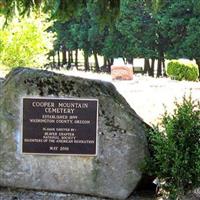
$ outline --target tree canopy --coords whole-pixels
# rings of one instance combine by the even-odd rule
[[[8,18],[13,16],[16,12],[20,15],[24,15],[28,14],[33,10],[39,11],[43,11],[45,13],[49,13],[52,19],[57,19],[63,21],[70,18],[71,17],[76,15],[87,5],[87,1],[85,0],[48,0],[50,1],[44,0],[45,1],[39,0],[0,0],[0,14],[4,15]],[[108,23],[114,20],[119,13],[120,7],[120,0],[93,0],[93,3],[95,3],[99,9],[99,21]]]
[[[49,30],[56,32],[57,36],[54,45],[54,50],[48,55],[53,55],[55,61],[56,55],[58,58],[58,63],[60,63],[60,52],[62,55],[62,66],[66,65],[70,68],[74,52],[80,50],[84,51],[85,69],[89,70],[88,61],[88,57],[94,55],[96,66],[96,71],[99,71],[97,55],[104,56],[104,66],[109,67],[112,63],[114,57],[122,57],[127,61],[132,62],[134,58],[145,58],[145,72],[152,76],[154,75],[154,70],[155,60],[158,60],[157,69],[157,76],[165,75],[165,59],[174,59],[183,58],[194,59],[200,68],[200,54],[198,50],[200,47],[200,27],[199,23],[200,17],[200,5],[199,0],[181,0],[172,0],[168,1],[164,0],[89,0],[78,0],[74,1],[70,0],[31,0],[0,0],[0,14],[7,16],[7,19],[15,14],[21,15],[25,15],[34,10],[38,13],[47,12],[50,20],[54,19],[53,25]],[[67,60],[69,57],[69,63]]]

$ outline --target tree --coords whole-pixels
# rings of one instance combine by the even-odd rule
[[[109,27],[107,31],[108,32],[106,38],[105,37],[105,42],[104,46],[102,50],[102,52],[106,59],[108,63],[108,67],[109,67],[108,71],[110,71],[110,67],[113,63],[113,59],[118,57],[122,57],[126,58],[127,53],[129,53],[126,50],[127,45],[127,41],[125,37],[120,33],[116,26],[117,25],[113,25],[110,29]]]
[[[9,67],[26,66],[42,66],[46,62],[45,55],[52,47],[53,35],[44,31],[50,23],[45,23],[45,21],[37,18],[37,20],[33,17],[28,19],[28,18],[24,19],[16,20],[11,23],[6,27],[0,29],[0,42],[1,46],[0,51],[0,62],[5,65]]]
[[[73,26],[76,22],[76,20],[72,18],[66,22],[54,21],[53,26],[49,28],[49,31],[55,32],[56,34],[56,39],[54,42],[54,51],[57,51],[58,53],[58,65],[60,66],[59,62],[60,58],[60,50],[62,54],[62,66],[67,65],[68,70],[71,66],[72,60],[71,52],[78,49],[78,43],[74,34],[75,34],[73,31]],[[67,51],[68,53],[68,61],[67,58]],[[77,66],[77,63],[76,64]]]
[[[16,14],[16,10],[22,16],[29,13],[30,11],[34,10],[38,11],[41,10],[45,13],[50,13],[52,19],[58,19],[62,21],[67,21],[65,20],[75,16],[87,5],[87,1],[83,0],[52,0],[48,1],[36,0],[31,1],[27,0],[0,0],[0,14],[2,14],[9,18]],[[108,23],[114,20],[119,13],[120,5],[120,0],[93,0],[93,2],[97,5],[100,10],[99,20],[102,24],[104,23]]]
[[[184,54],[185,54],[191,59],[195,59],[196,62],[198,66],[198,68],[200,73],[200,54],[199,50],[200,46],[200,24],[199,26],[200,15],[197,17],[195,17],[191,19],[190,20],[187,27],[187,36],[185,38],[184,42],[182,46]]]
[[[169,45],[166,52],[166,56],[169,58],[184,58],[195,59],[200,71],[200,55],[199,51],[200,45],[200,27],[199,23],[200,17],[200,2],[197,0],[190,1],[184,0],[180,2],[175,0],[174,0],[167,4],[167,5],[161,16],[160,25],[163,34],[168,40]]]
[[[104,48],[105,42],[105,38],[107,34],[106,27],[102,27],[100,23],[99,25],[99,18],[98,16],[100,15],[101,11],[97,5],[93,3],[93,0],[89,0],[87,4],[87,11],[89,14],[89,19],[90,17],[89,24],[90,22],[90,27],[88,30],[88,40],[90,43],[90,47],[92,50],[92,54],[94,55],[95,65],[95,71],[98,72],[100,71],[100,68],[97,55],[103,55],[102,49]]]
[[[117,23],[117,27],[120,32],[126,40],[126,47],[125,51],[127,55],[125,56],[131,58],[138,57],[145,58],[145,72],[147,72],[153,76],[154,62],[155,58],[158,58],[157,47],[157,36],[156,32],[157,30],[156,21],[151,12],[145,1],[137,0],[133,1],[129,0],[122,1],[121,12],[120,17]],[[152,59],[152,64],[150,67],[149,59]]]

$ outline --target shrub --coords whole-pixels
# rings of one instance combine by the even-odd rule
[[[0,26],[0,63],[8,67],[12,68],[20,66],[26,67],[28,66],[39,67],[43,65],[46,61],[46,55],[52,48],[53,34],[45,31],[51,23],[46,22],[44,17],[41,18],[37,18],[33,16],[29,18],[24,18],[20,20],[15,20],[11,22],[4,28]]]
[[[151,129],[149,137],[150,145],[153,155],[147,162],[146,168],[149,174],[158,177],[161,183],[162,192],[163,191],[167,192],[170,200],[179,199],[183,195],[192,190],[200,185],[200,102],[192,101],[191,97],[189,98],[184,97],[181,105],[176,102],[176,109],[174,110],[174,114],[170,115],[166,112],[163,117],[161,123],[152,130]]]
[[[176,61],[172,61],[168,63],[167,68],[167,75],[171,78],[177,80],[181,80],[196,81],[198,78],[199,74],[198,67],[196,65],[192,64],[186,64]]]

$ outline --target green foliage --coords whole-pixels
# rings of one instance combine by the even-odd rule
[[[41,10],[46,13],[50,14],[51,18],[60,20],[64,22],[72,17],[77,16],[81,10],[85,7],[86,7],[87,1],[83,0],[51,0],[47,1],[37,0],[31,1],[33,0],[0,0],[0,14],[4,15],[8,18],[13,17],[16,13],[21,15],[22,16],[26,15],[24,14],[28,14],[33,10],[39,11]],[[116,18],[119,12],[120,6],[120,0],[92,0],[92,3],[97,5],[97,6],[100,10],[100,12],[98,16],[100,24],[101,23],[109,23],[113,22]]]
[[[102,53],[106,58],[110,58],[125,57],[128,52],[127,50],[127,46],[128,42],[124,40],[126,40],[126,39],[117,29],[114,25],[114,27],[108,33],[105,38],[105,40],[104,45],[102,49]]]
[[[191,59],[199,60],[200,56],[200,51],[198,50],[200,46],[200,35],[199,33],[200,27],[199,23],[200,17],[199,7],[200,8],[199,0],[191,0],[193,1],[184,0],[180,1],[174,0],[170,1],[166,1],[167,3],[160,14],[159,19],[160,29],[162,33],[168,40],[168,47],[165,52],[166,57],[170,59],[179,58],[187,58]],[[199,68],[200,70],[200,65],[197,61]]]
[[[20,20],[16,20],[14,21],[4,28],[0,28],[0,62],[4,65],[9,67],[26,66],[39,66],[43,65],[46,60],[44,56],[51,48],[51,43],[53,39],[53,35],[50,33],[44,32],[48,25],[48,23],[46,23],[40,19],[36,19],[32,18]]]
[[[200,102],[196,102],[189,98],[184,97],[181,104],[176,103],[176,108],[173,114],[171,115],[166,112],[163,117],[160,126],[154,127],[154,130],[151,130],[149,134],[150,145],[153,155],[147,163],[148,172],[158,177],[162,184],[161,185],[162,189],[163,189],[169,193],[169,199],[172,200],[178,199],[187,192],[192,190],[200,185]]]
[[[157,53],[156,46],[157,48],[156,40],[157,42],[156,31],[156,22],[145,2],[144,0],[136,0],[134,1],[128,0],[124,1],[122,1],[121,6],[121,10],[120,17],[117,24],[117,29],[126,40],[126,43],[123,42],[122,45],[124,45],[126,54],[129,54],[128,57],[153,58],[157,57]]]
[[[196,81],[198,78],[199,74],[198,67],[196,65],[192,64],[184,64],[180,62],[176,61],[172,61],[168,63],[167,70],[167,75],[173,79],[181,81],[181,80]]]
[[[54,41],[54,50],[58,50],[62,48],[61,47],[65,46],[68,50],[73,50],[78,48],[78,42],[76,36],[76,31],[74,29],[74,25],[77,23],[76,20],[73,19],[63,23],[56,21],[54,22],[52,27],[49,28],[50,33],[51,31],[56,33],[56,39]]]
[[[61,45],[66,45],[64,46],[68,49],[66,50],[71,50],[80,49],[86,52],[90,55],[94,52],[100,54],[104,44],[105,35],[105,31],[104,29],[100,30],[101,28],[100,24],[98,22],[98,16],[94,15],[97,13],[100,14],[100,11],[97,5],[94,4],[92,0],[91,0],[87,2],[87,6],[80,11],[78,15],[74,18],[72,18],[66,22],[62,23],[58,21],[54,22],[52,27],[51,30],[57,33],[57,36],[54,47],[55,47],[55,50],[59,49]]]
[[[101,55],[105,56],[106,58],[119,56],[129,58],[135,58],[140,57],[148,59],[157,59],[162,62],[165,58],[172,59],[183,58],[195,59],[200,70],[200,27],[199,23],[200,19],[200,5],[199,0],[181,0],[183,1],[173,0],[168,1],[162,0],[103,0],[90,0],[86,1],[82,0],[52,0],[48,1],[36,0],[32,1],[24,0],[0,0],[0,14],[10,17],[16,14],[23,15],[30,14],[32,10],[41,11],[49,14],[51,19],[60,20],[62,25],[61,29],[64,27],[67,29],[62,30],[56,30],[59,38],[54,46],[59,47],[64,40],[66,48],[71,50],[76,48],[83,49],[89,55],[94,52]],[[62,35],[61,31],[65,34],[65,38],[61,43]],[[156,75],[161,76],[160,71]],[[114,32],[109,30],[113,28]]]

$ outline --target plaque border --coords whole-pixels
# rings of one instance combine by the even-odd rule
[[[51,156],[72,156],[89,157],[93,157],[97,156],[98,150],[99,149],[98,146],[98,121],[99,103],[99,99],[95,98],[85,98],[67,97],[53,97],[49,96],[45,97],[38,96],[22,96],[21,99],[21,103],[20,116],[21,120],[20,121],[22,122],[20,127],[21,133],[20,151],[22,155],[37,155],[46,156],[44,155]],[[58,100],[60,99],[65,100],[69,100],[92,101],[96,101],[97,103],[96,123],[96,143],[95,154],[70,154],[48,153],[29,153],[23,152],[23,100],[26,99],[54,99]]]

